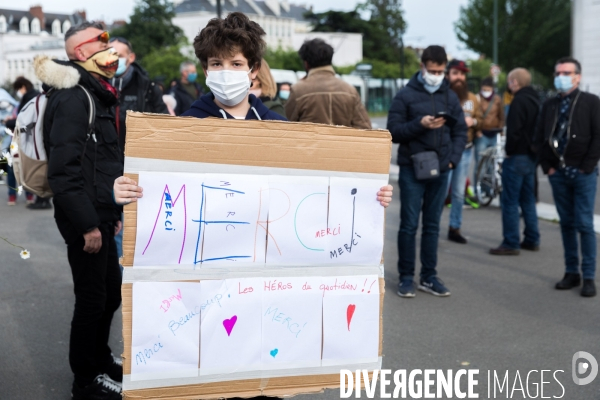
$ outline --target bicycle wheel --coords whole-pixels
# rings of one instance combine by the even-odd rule
[[[495,157],[488,155],[484,155],[479,163],[476,176],[475,189],[476,198],[481,206],[487,206],[492,202],[496,195],[495,189],[497,184],[497,179],[495,171]]]

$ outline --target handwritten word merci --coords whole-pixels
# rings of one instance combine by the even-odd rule
[[[159,340],[159,341],[154,344],[151,348],[147,348],[142,351],[138,352],[135,357],[136,363],[136,365],[145,364],[158,352],[163,348],[163,346],[160,341],[160,335],[158,336]]]
[[[272,322],[279,323],[286,327],[291,333],[295,335],[296,339],[301,332],[303,328],[308,324],[305,322],[301,329],[299,324],[294,322],[293,321],[292,317],[286,316],[284,313],[280,312],[278,308],[274,308],[268,307],[264,315],[266,317],[272,314],[271,318],[270,318]]]
[[[172,208],[172,199],[170,194],[166,192],[164,193],[165,201],[165,221],[164,226],[165,224],[165,230],[166,230],[170,231],[175,229],[172,228],[172,222],[169,220],[173,215],[172,211],[170,211]]]
[[[357,285],[352,285],[348,283],[344,280],[344,282],[338,284],[338,280],[336,279],[334,284],[333,285],[321,284],[320,286],[320,290],[324,293],[328,291],[335,291],[342,290],[351,291],[355,291],[357,287]]]

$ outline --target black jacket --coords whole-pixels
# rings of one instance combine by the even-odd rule
[[[180,81],[177,81],[177,84],[171,89],[171,93],[174,97],[177,103],[174,111],[177,116],[181,115],[185,112],[190,109],[191,105],[202,96],[202,88],[198,83],[194,83],[195,88],[196,86],[197,95],[195,98],[185,89]]]
[[[394,143],[400,143],[398,154],[398,165],[403,166],[412,165],[411,155],[425,151],[437,151],[439,158],[441,172],[447,171],[451,162],[455,167],[459,163],[467,141],[467,128],[463,111],[459,100],[454,91],[450,90],[448,82],[444,80],[440,88],[431,95],[417,77],[419,72],[412,77],[407,86],[397,93],[393,101],[388,115],[387,128],[390,132]],[[421,123],[422,116],[433,115],[444,110],[458,121],[452,128],[445,125],[438,129],[433,130],[424,128]]]
[[[128,110],[140,112],[144,112],[168,114],[168,110],[162,99],[162,92],[160,88],[152,82],[143,68],[136,63],[132,63],[129,68],[131,69],[125,73],[131,73],[132,75],[125,86],[123,86],[123,77],[111,79],[111,84],[117,89],[119,98],[118,113],[119,118],[118,123],[119,145],[124,151],[126,140],[126,127],[125,123],[126,117],[126,113]]]
[[[506,120],[506,142],[505,149],[507,156],[516,155],[528,155],[535,156],[535,133],[536,125],[540,109],[540,101],[537,93],[532,87],[528,86],[522,88],[516,92],[510,106],[510,110]]]
[[[90,231],[103,222],[115,222],[120,220],[121,208],[114,204],[112,192],[114,180],[123,174],[123,156],[119,147],[113,107],[117,102],[116,96],[85,70],[72,62],[54,61],[48,58],[36,65],[36,72],[46,85],[55,88],[48,95],[48,101],[44,117],[44,133],[45,145],[48,156],[48,181],[54,194],[55,216],[58,228],[68,245],[85,233]],[[88,89],[94,101],[96,114],[94,124],[95,137],[88,134],[88,122],[90,110],[89,101],[85,93],[76,83]]]
[[[568,140],[564,154],[565,165],[575,167],[586,173],[592,173],[600,158],[600,98],[590,93],[576,90],[569,95],[572,96],[569,123],[567,132]],[[559,168],[560,161],[553,145],[553,134],[555,133],[560,101],[559,96],[546,101],[542,108],[540,122],[537,133],[538,145],[540,149],[539,160],[543,170],[547,174],[550,168]]]
[[[24,94],[20,101],[18,108],[18,112],[20,112],[27,103],[32,99],[36,97],[39,93],[40,92],[32,88]],[[16,119],[11,119],[6,122],[5,126],[9,129],[14,130],[16,125]]]

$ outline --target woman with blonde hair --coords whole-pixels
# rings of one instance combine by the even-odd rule
[[[268,63],[263,59],[261,63],[261,66],[256,77],[252,82],[250,93],[254,95],[261,100],[264,105],[271,111],[275,112],[285,118],[285,110],[283,105],[277,97],[277,85],[272,75]]]

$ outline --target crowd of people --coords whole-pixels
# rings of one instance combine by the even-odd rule
[[[43,122],[44,146],[48,156],[48,181],[52,190],[56,224],[67,245],[68,260],[72,271],[76,301],[71,328],[69,360],[74,376],[72,399],[121,399],[122,362],[110,352],[108,340],[112,318],[121,303],[122,272],[118,260],[121,253],[122,207],[142,197],[143,189],[123,174],[124,149],[127,142],[125,116],[128,110],[205,118],[310,122],[370,129],[371,121],[356,89],[337,77],[332,66],[333,48],[319,38],[305,42],[298,52],[308,75],[296,84],[276,83],[263,56],[266,48],[263,29],[242,13],[233,12],[223,19],[212,19],[194,40],[193,46],[202,70],[198,71],[195,62],[183,62],[180,67],[180,79],[167,87],[152,81],[136,60],[134,49],[126,38],[111,38],[100,23],[87,22],[69,29],[64,38],[68,62],[42,58],[35,63],[36,74],[42,82],[47,101]],[[484,79],[478,94],[470,93],[467,84],[468,65],[462,60],[448,61],[444,47],[430,45],[422,54],[420,71],[398,92],[389,111],[387,126],[393,141],[400,144],[398,154],[401,213],[398,240],[399,297],[415,297],[416,288],[440,297],[451,293],[437,274],[437,250],[442,210],[449,188],[452,194],[448,240],[466,245],[467,240],[462,233],[462,211],[470,166],[487,147],[495,146],[498,134],[506,129],[506,158],[503,165],[502,221],[504,238],[500,246],[489,251],[496,255],[515,255],[523,250],[539,251],[540,239],[535,208],[534,177],[537,163],[549,177],[560,217],[565,254],[566,274],[555,288],[568,289],[582,285],[582,296],[595,296],[596,241],[592,223],[600,147],[600,98],[578,90],[581,68],[577,61],[568,57],[557,61],[554,80],[560,95],[540,105],[528,71],[519,67],[508,74],[508,85],[514,98],[506,117],[504,104],[491,78]],[[14,85],[22,103],[6,98],[16,111],[38,95],[30,81],[19,77]],[[415,284],[416,236],[420,218],[422,222],[420,283]],[[392,188],[389,184],[373,195],[386,208],[391,200]],[[9,204],[15,204],[14,181],[9,175]],[[525,221],[525,236],[520,242],[519,207]],[[206,76],[207,93],[197,82],[199,72]],[[18,111],[2,120],[9,127]],[[49,208],[49,199],[41,199],[39,208]],[[579,259],[578,233],[581,241],[582,263]],[[0,104],[8,94],[0,93]],[[90,115],[95,115],[90,129]]]
[[[461,233],[462,213],[466,181],[474,148],[476,162],[487,147],[496,146],[499,132],[506,131],[505,158],[502,164],[502,184],[501,203],[503,240],[499,246],[488,251],[494,256],[519,255],[521,250],[539,251],[541,244],[536,207],[536,172],[538,164],[548,176],[559,216],[564,249],[565,275],[554,287],[560,291],[581,286],[582,297],[595,297],[596,237],[593,224],[593,218],[600,152],[600,98],[580,90],[581,66],[577,60],[567,57],[557,60],[554,75],[558,96],[543,102],[531,85],[531,73],[525,68],[513,68],[507,78],[512,100],[507,115],[491,78],[483,79],[479,94],[469,93],[465,78],[469,70],[464,61],[456,60],[448,61],[444,48],[430,45],[422,54],[421,69],[395,97],[389,112],[387,126],[395,142],[400,144],[398,153],[401,212],[398,238],[399,270],[398,295],[405,298],[414,298],[417,289],[439,296],[449,296],[450,292],[437,273],[437,250],[442,210],[449,186],[452,194],[448,240],[466,245],[467,240]],[[419,284],[415,285],[416,236],[420,216],[422,221]],[[524,233],[521,241],[520,226],[521,215],[524,221]]]

